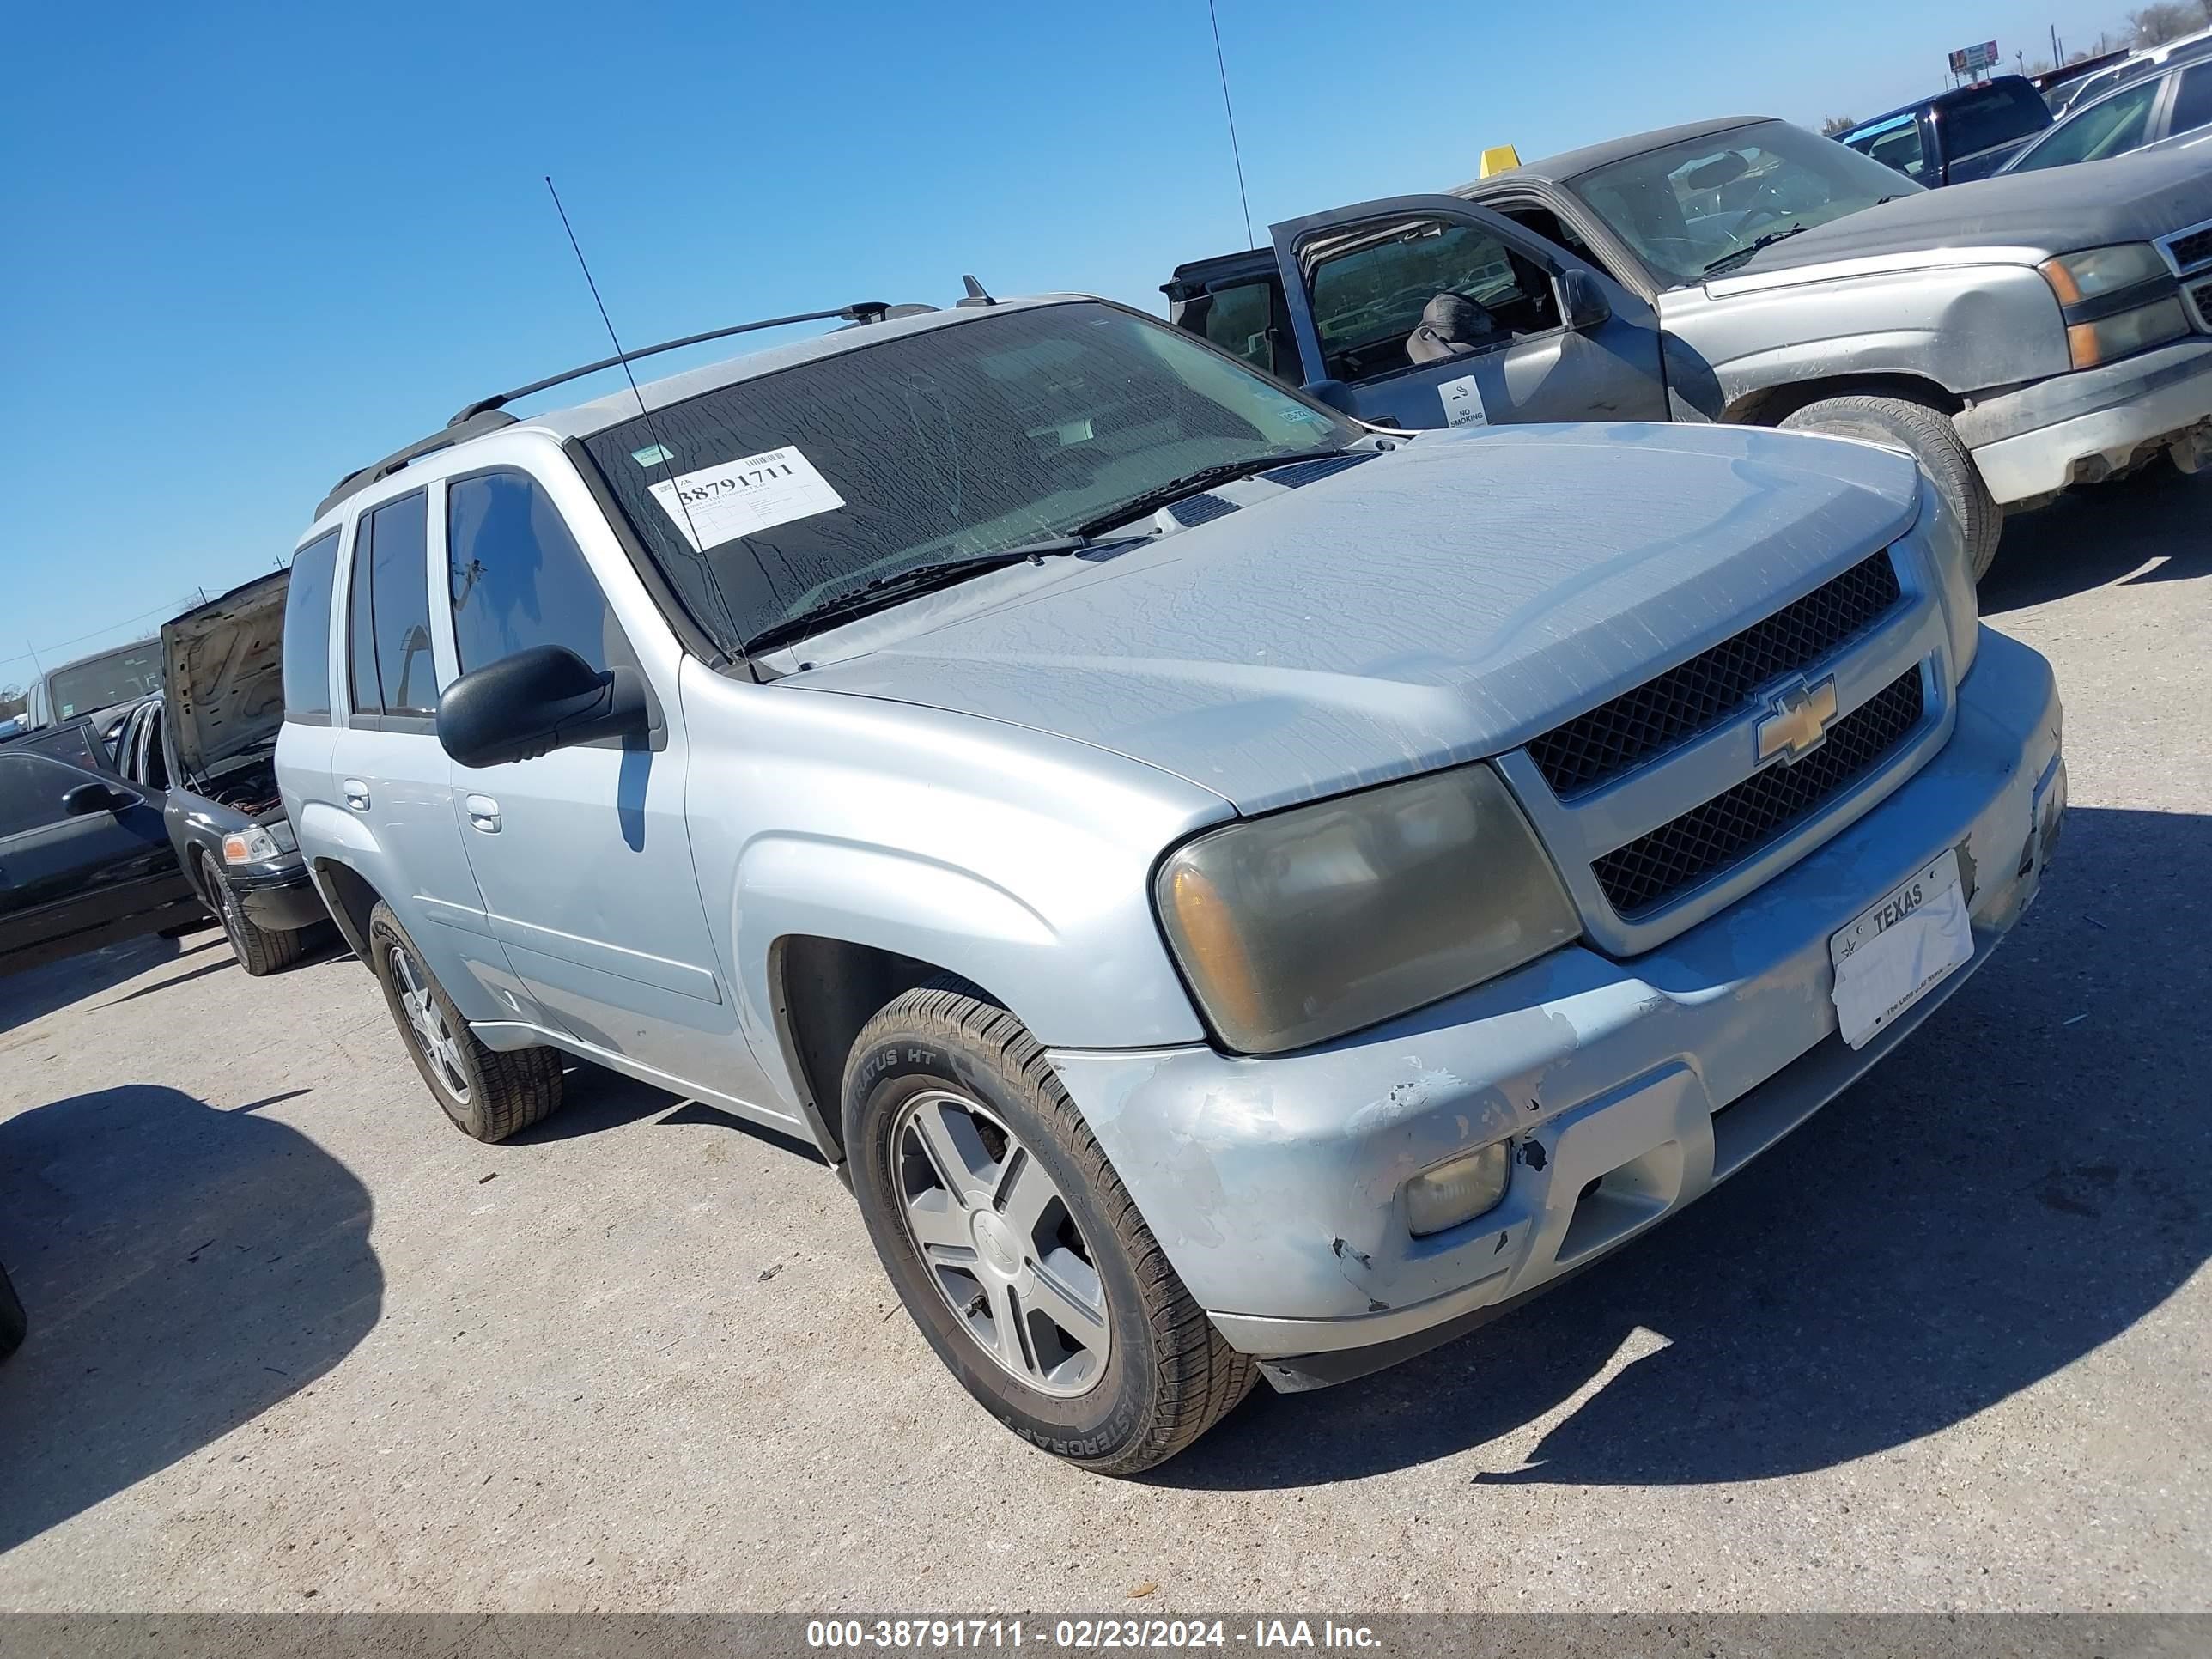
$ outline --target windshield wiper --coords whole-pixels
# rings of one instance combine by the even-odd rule
[[[1760,235],[1747,245],[1718,258],[1705,266],[1702,273],[1710,276],[1746,261],[1765,248],[1807,230],[1810,227],[1800,223]]]
[[[1070,555],[1107,545],[1080,533],[1042,538],[986,553],[927,562],[878,576],[846,590],[746,640],[743,649],[749,653],[771,649],[818,631],[833,620],[860,616],[922,593],[952,585],[969,577],[1024,562],[1039,562],[1045,557]]]
[[[1345,449],[1325,449],[1256,458],[1213,465],[1171,479],[1077,526],[1077,534],[1087,535],[1140,518],[1219,484],[1299,461],[1350,453]]]

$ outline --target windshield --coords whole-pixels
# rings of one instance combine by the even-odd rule
[[[1638,254],[1664,286],[1695,284],[1716,264],[1747,252],[1764,235],[1827,222],[1921,186],[1843,144],[1778,121],[1752,125],[1650,150],[1593,170],[1569,182],[1570,187]]]
[[[1340,448],[1360,436],[1359,428],[1168,326],[1095,301],[979,311],[959,320],[720,388],[599,433],[585,442],[631,525],[693,615],[729,650],[870,580],[1070,532],[1188,474]]]
[[[58,721],[130,701],[161,689],[162,654],[159,641],[144,641],[55,671],[46,684],[52,719]]]

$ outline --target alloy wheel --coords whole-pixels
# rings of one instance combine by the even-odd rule
[[[891,1140],[903,1225],[933,1285],[966,1334],[995,1364],[1032,1389],[1063,1399],[1085,1394],[1103,1379],[1111,1347],[1111,1325],[1103,1280],[1065,1195],[1043,1166],[1000,1117],[973,1099],[949,1091],[928,1091],[905,1103],[895,1124]]]
[[[410,1036],[434,1077],[456,1103],[465,1105],[471,1097],[459,1041],[431,988],[428,977],[405,947],[395,942],[387,945],[388,958]]]

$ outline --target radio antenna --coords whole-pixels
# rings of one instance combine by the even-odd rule
[[[1253,233],[1238,143],[1214,0],[1207,0],[1227,121],[1248,246],[1253,245]]]

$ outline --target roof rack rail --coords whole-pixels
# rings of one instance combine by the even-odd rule
[[[773,318],[685,337],[608,357],[471,404],[452,416],[446,427],[342,477],[316,510],[317,519],[350,496],[398,471],[414,460],[482,434],[515,423],[515,418],[502,410],[507,403],[610,368],[699,343],[746,332],[811,321],[841,319],[851,325],[871,323],[933,307],[893,307],[886,301],[859,301],[835,309]]]
[[[448,425],[457,425],[513,401],[610,368],[703,343],[746,332],[812,321],[840,319],[848,323],[879,322],[893,309],[887,301],[863,301],[833,309],[778,317],[691,335],[607,357],[468,404],[453,416]]]

